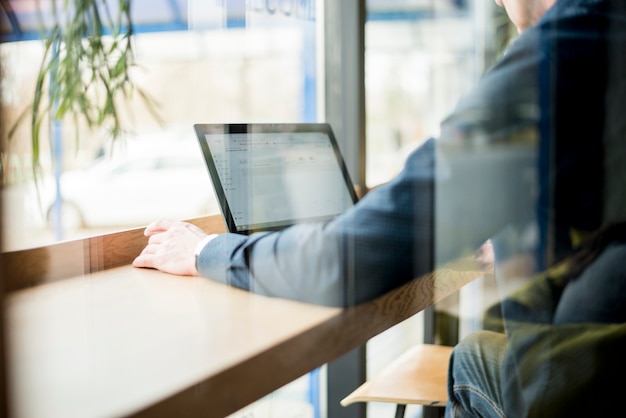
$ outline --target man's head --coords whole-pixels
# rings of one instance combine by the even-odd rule
[[[517,29],[520,34],[526,29],[535,24],[543,15],[543,14],[555,4],[557,0],[494,0],[500,7],[504,7],[509,17]]]

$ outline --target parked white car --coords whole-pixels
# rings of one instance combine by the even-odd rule
[[[142,226],[158,218],[185,219],[219,213],[219,209],[207,170],[201,155],[199,146],[181,146],[176,143],[156,146],[156,142],[148,142],[141,150],[125,153],[121,156],[103,157],[86,170],[69,171],[60,176],[60,194],[56,194],[56,188],[52,182],[47,183],[45,193],[46,198],[45,217],[50,226],[58,225],[59,219],[64,228],[69,230],[81,227]],[[59,206],[54,205],[58,200],[57,195],[61,197]],[[56,211],[55,207],[61,207],[60,211]]]

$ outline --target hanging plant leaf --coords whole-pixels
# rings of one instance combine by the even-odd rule
[[[30,112],[32,164],[35,171],[40,165],[41,133],[44,122],[61,121],[69,116],[76,123],[75,145],[78,149],[78,134],[79,122],[83,121],[89,128],[106,128],[113,140],[120,138],[123,132],[116,101],[130,99],[128,92],[137,91],[154,118],[161,122],[156,101],[133,83],[129,75],[130,68],[135,65],[131,39],[132,35],[131,0],[116,1],[117,9],[114,14],[106,0],[90,0],[64,1],[60,8],[56,0],[50,0],[52,22],[45,22],[40,8],[39,13],[41,32],[45,47],[37,79],[32,103],[18,119],[9,132],[9,139],[15,134],[17,126],[23,122],[26,115]]]

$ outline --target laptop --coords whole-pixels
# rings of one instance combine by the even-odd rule
[[[306,123],[284,124],[254,123],[250,124],[195,124],[194,127],[225,224],[229,232],[247,235],[259,231],[279,230],[298,223],[330,220],[356,204],[357,196],[331,127],[326,123]]]

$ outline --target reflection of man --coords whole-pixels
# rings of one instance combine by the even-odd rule
[[[552,244],[550,258],[537,261],[550,267],[499,304],[489,309],[485,323],[486,330],[470,334],[455,347],[449,367],[447,417],[536,417],[608,416],[620,411],[621,388],[613,383],[626,373],[625,363],[621,358],[626,350],[626,224],[625,185],[626,124],[623,111],[626,100],[626,0],[495,0],[507,8],[507,12],[522,34],[511,47],[503,63],[516,57],[537,63],[533,66],[540,112],[537,127],[540,136],[539,165],[540,180],[538,219],[543,240],[540,245]],[[498,238],[493,244],[498,258]],[[599,230],[589,238],[588,231]]]
[[[581,250],[561,264],[537,276],[502,302],[490,308],[485,318],[485,329],[470,334],[455,346],[450,363],[448,383],[449,399],[446,411],[446,417],[535,417],[609,416],[620,410],[620,406],[600,399],[619,399],[622,389],[614,384],[626,371],[622,359],[626,346],[626,221],[608,226],[586,241]]]
[[[594,0],[562,0],[545,15],[541,30],[529,26],[555,1],[544,0],[504,1],[513,21],[523,33],[494,68],[486,73],[472,93],[460,101],[454,112],[441,124],[441,138],[428,140],[410,155],[402,172],[389,183],[368,193],[355,207],[330,222],[298,225],[279,232],[248,235],[224,234],[210,237],[194,226],[182,222],[156,221],[145,230],[150,241],[133,265],[186,275],[201,275],[257,293],[328,305],[350,305],[371,299],[431,270],[433,259],[443,262],[472,252],[504,227],[518,227],[530,224],[536,212],[542,232],[559,233],[559,250],[566,252],[568,243],[560,240],[570,228],[596,229],[602,220],[597,213],[603,139],[610,142],[626,118],[618,118],[625,95],[613,78],[624,76],[606,68],[616,54],[606,48],[623,48],[623,44],[607,44],[601,32],[607,24],[623,34],[624,22],[611,16],[624,17],[624,1]],[[528,150],[533,150],[530,160],[534,168],[537,148],[539,152],[539,174],[547,176],[534,185],[524,159]],[[560,23],[586,26],[583,32],[560,32]],[[547,173],[556,157],[561,161],[564,175]],[[457,202],[434,201],[441,196],[456,196]],[[541,236],[540,244],[556,249],[551,240]],[[617,122],[615,130],[605,129],[605,119]],[[554,207],[563,208],[565,216],[554,217]],[[435,232],[438,238],[436,258],[432,251]],[[587,25],[586,10],[596,9]],[[580,171],[580,155],[584,155],[584,170]],[[610,81],[613,92],[604,87]],[[534,200],[538,194],[539,212]]]

